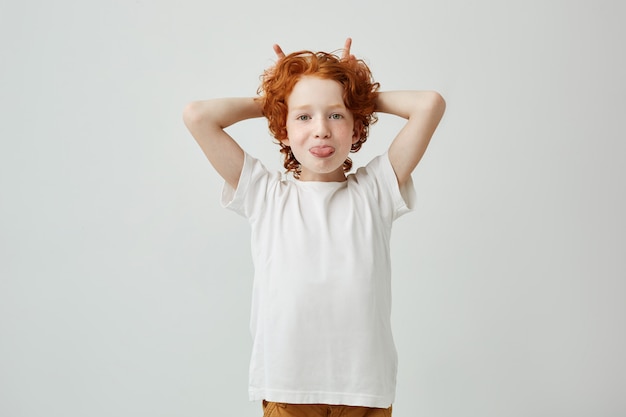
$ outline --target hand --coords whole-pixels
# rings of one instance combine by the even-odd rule
[[[341,58],[343,60],[352,61],[356,60],[356,57],[352,54],[350,52],[351,47],[352,39],[348,37],[345,42],[344,46]]]
[[[279,61],[285,57],[285,55],[283,51],[279,45],[278,44],[274,44],[273,47],[273,49]]]
[[[356,60],[355,56],[350,53],[352,39],[348,37],[345,42],[342,51],[341,60],[346,60],[351,61]],[[279,61],[285,57],[285,54],[282,49],[278,44],[273,44],[273,50],[277,57]]]

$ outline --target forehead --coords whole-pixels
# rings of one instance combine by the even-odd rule
[[[310,76],[304,76],[297,82],[287,100],[288,107],[299,106],[314,105],[318,104],[321,105],[331,103],[335,105],[343,105],[343,99],[344,87],[338,82],[333,80]]]

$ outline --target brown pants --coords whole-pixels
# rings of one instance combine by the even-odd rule
[[[289,404],[263,401],[263,412],[264,417],[391,417],[392,413],[392,407],[386,408],[376,408],[356,406],[333,405],[317,404]]]

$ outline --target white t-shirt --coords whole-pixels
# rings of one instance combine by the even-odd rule
[[[290,403],[313,403],[387,407],[395,400],[397,357],[390,324],[391,304],[389,243],[392,221],[412,209],[415,198],[412,180],[401,191],[386,153],[377,157],[342,182],[321,182],[299,181],[290,176],[270,172],[257,160],[247,154],[237,189],[224,185],[222,205],[248,218],[251,225],[251,248],[255,272],[253,288],[250,329],[253,339],[249,387],[250,399]]]

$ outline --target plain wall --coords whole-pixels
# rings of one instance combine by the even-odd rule
[[[252,270],[247,222],[218,205],[222,182],[182,124],[181,112],[187,102],[208,97],[254,95],[263,69],[275,62],[271,46],[277,41],[288,52],[298,49],[338,50],[351,35],[354,53],[367,61],[383,89],[433,89],[442,93],[448,103],[446,114],[414,176],[419,203],[416,212],[397,220],[392,241],[395,336],[400,360],[395,416],[487,417],[518,416],[617,417],[626,415],[626,208],[624,115],[626,111],[624,1],[313,1],[54,1],[1,2],[0,17],[0,416],[4,417],[261,416],[260,405],[247,400],[247,370],[251,344],[248,325]],[[263,159],[270,168],[280,169],[280,156],[262,119],[244,122],[229,130],[248,152]],[[383,114],[355,161],[358,166],[384,151],[403,121]]]

